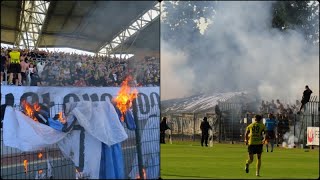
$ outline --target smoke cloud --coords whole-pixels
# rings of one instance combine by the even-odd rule
[[[282,147],[290,148],[294,148],[297,144],[299,140],[300,137],[300,139],[307,138],[303,136],[303,133],[301,138],[300,135],[301,137],[300,130],[301,132],[301,127],[300,122],[298,125],[297,123],[294,131],[294,126],[290,126],[289,129],[289,131],[284,134],[283,137]]]
[[[280,99],[292,102],[301,98],[305,85],[308,85],[315,92],[311,95],[319,95],[319,45],[311,45],[305,41],[302,33],[298,30],[288,30],[285,32],[281,32],[277,29],[271,28],[272,14],[272,2],[219,2],[216,11],[215,17],[204,33],[205,38],[200,41],[196,41],[189,45],[193,51],[181,51],[169,42],[161,40],[161,99],[163,100],[181,97],[206,92],[218,92],[251,91],[256,92],[258,96],[266,100],[275,99]],[[180,44],[182,48],[186,44]]]
[[[161,100],[164,93],[167,99],[172,99],[178,97],[182,97],[187,96],[192,89],[191,88],[190,83],[194,82],[194,77],[195,73],[193,72],[192,68],[187,65],[188,55],[180,50],[173,51],[169,48],[172,48],[164,41],[161,45],[161,80],[162,78],[161,85]],[[163,58],[166,61],[162,61]]]

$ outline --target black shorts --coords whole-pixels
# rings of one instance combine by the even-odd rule
[[[261,154],[263,149],[263,144],[259,144],[261,145],[249,145],[248,148],[248,153],[251,154]]]
[[[4,72],[5,68],[5,65],[1,65],[1,72]]]
[[[25,72],[21,72],[21,74],[22,80],[26,80],[26,73]]]
[[[275,137],[275,132],[273,131],[266,131],[266,139],[268,140],[276,138]]]
[[[9,67],[9,73],[20,73],[21,71],[21,67],[19,63],[11,63]]]

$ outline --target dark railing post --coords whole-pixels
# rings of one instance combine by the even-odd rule
[[[294,122],[293,123],[294,127],[293,132],[294,130],[293,134],[294,132],[294,137],[296,137],[295,133],[296,131],[296,113],[294,116]]]
[[[181,120],[182,136],[182,142],[184,138],[183,135],[184,137],[183,126],[183,119],[182,116],[180,120]]]
[[[143,180],[145,178],[143,174],[143,160],[142,153],[141,140],[141,136],[140,131],[139,131],[141,127],[138,118],[138,110],[137,103],[136,99],[134,99],[132,104],[134,120],[136,125],[135,134],[136,138],[136,145],[138,161],[139,175]]]
[[[194,129],[193,127],[193,141],[195,141],[195,136],[196,132],[195,127],[196,121],[195,117],[195,113],[193,113]]]
[[[218,140],[220,144],[221,142],[221,130],[222,132],[221,127],[221,114],[218,114],[217,117],[218,117],[219,129]]]
[[[232,116],[231,114],[232,122],[232,132],[231,137],[232,135],[231,139],[231,143],[234,144],[234,110],[233,109],[231,110]]]

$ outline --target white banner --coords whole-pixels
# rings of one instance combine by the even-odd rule
[[[307,127],[307,145],[318,145],[319,147],[319,127]]]
[[[19,106],[21,99],[26,99],[29,101],[43,103],[48,104],[50,108],[57,104],[62,104],[70,102],[87,101],[105,101],[106,97],[111,99],[117,96],[117,94],[120,88],[118,87],[54,87],[20,86],[1,86],[1,104],[5,104],[5,96],[10,93],[12,93],[14,98],[13,103]],[[138,116],[143,117],[151,115],[155,115],[160,116],[160,104],[159,87],[139,87],[135,89],[137,89],[139,93],[137,98],[138,110]]]

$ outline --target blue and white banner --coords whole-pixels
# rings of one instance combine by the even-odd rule
[[[64,104],[69,102],[88,101],[105,101],[107,97],[111,100],[112,98],[116,97],[118,92],[120,88],[118,87],[54,87],[20,86],[1,86],[1,104],[5,104],[5,95],[12,93],[14,98],[14,103],[18,105],[23,98],[32,102],[37,102],[46,104],[50,107],[54,106],[54,104]],[[159,87],[136,87],[139,93],[137,98],[138,110],[138,117],[150,114],[153,109],[157,109],[160,113],[160,104]]]
[[[1,104],[5,104],[5,96],[11,93],[13,96],[13,101],[17,106],[24,99],[30,102],[37,102],[48,105],[50,109],[54,110],[56,104],[66,104],[74,102],[89,102],[87,101],[98,102],[108,101],[116,97],[120,87],[52,87],[8,86],[1,86]],[[139,93],[137,99],[136,99],[138,111],[137,112],[139,121],[146,120],[145,123],[146,123],[141,131],[143,165],[146,170],[147,178],[158,178],[160,174],[160,153],[159,134],[160,112],[160,104],[159,87],[140,87],[135,89],[137,89]],[[46,144],[51,144],[59,141],[59,146],[67,157],[69,151],[73,152],[74,160],[75,166],[81,164],[79,160],[80,153],[75,153],[74,149],[79,149],[81,143],[78,143],[72,139],[68,142],[68,138],[64,138],[60,141],[56,140]],[[84,145],[89,151],[89,147],[95,147],[93,152],[88,153],[82,152],[85,154],[92,154],[99,155],[101,151],[101,147],[92,144],[94,141],[96,144],[100,144],[105,141],[102,138],[102,140],[88,133],[89,131],[85,131],[85,140]],[[91,156],[84,156],[84,164],[90,165],[85,167],[83,172],[91,173],[91,177],[98,178],[98,170],[99,164],[89,163],[89,159],[85,159]],[[138,161],[136,152],[131,156],[133,156],[132,168],[129,175],[130,178],[135,178],[139,171],[135,166]],[[74,130],[74,135],[75,139],[80,139],[79,131]],[[91,159],[99,162],[99,156],[97,156],[98,159]],[[61,144],[73,145],[71,146],[62,146]],[[46,128],[50,127],[40,124],[38,124]],[[31,148],[39,148],[31,146],[30,150],[35,150]],[[6,116],[10,116],[10,114],[6,114]],[[5,128],[9,130],[13,128]],[[35,123],[30,120],[30,123]],[[12,136],[18,133],[13,133]],[[11,118],[5,118],[8,120]],[[27,149],[19,148],[25,150]]]

